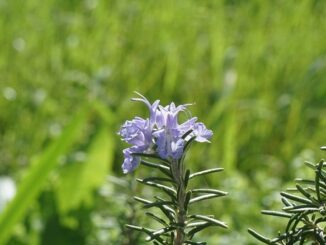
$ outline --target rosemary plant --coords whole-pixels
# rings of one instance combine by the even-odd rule
[[[188,184],[192,179],[209,174],[219,172],[223,170],[222,168],[216,168],[193,173],[187,168],[184,161],[188,149],[193,142],[208,142],[213,133],[194,117],[181,124],[178,123],[178,113],[185,111],[189,104],[177,106],[173,103],[164,107],[160,105],[158,100],[151,104],[143,95],[137,94],[141,97],[132,100],[144,102],[148,107],[150,112],[150,116],[147,120],[137,117],[130,121],[126,121],[119,131],[121,138],[132,146],[124,150],[124,161],[122,167],[124,173],[128,173],[132,171],[140,164],[145,167],[158,170],[160,176],[151,176],[141,179],[136,180],[142,184],[157,189],[159,194],[154,196],[152,200],[148,200],[140,197],[134,197],[134,199],[142,203],[144,208],[148,210],[155,208],[159,212],[153,211],[148,211],[144,213],[156,222],[160,228],[156,229],[147,228],[136,225],[127,225],[128,228],[142,232],[147,234],[146,241],[151,241],[155,244],[172,244],[176,245],[187,244],[207,244],[204,242],[197,242],[193,241],[194,235],[205,228],[212,226],[216,226],[227,228],[226,224],[214,218],[214,215],[210,215],[192,214],[190,208],[195,203],[209,199],[224,196],[228,193],[219,190],[206,188],[190,189]]]
[[[284,205],[283,212],[265,210],[261,212],[264,214],[288,219],[287,225],[284,231],[279,233],[277,237],[270,239],[263,236],[252,229],[248,229],[248,232],[258,240],[266,244],[285,244],[289,245],[296,244],[326,244],[326,196],[326,162],[323,160],[316,164],[306,162],[305,164],[315,172],[315,178],[311,180],[298,178],[296,180],[296,187],[290,189],[286,192],[281,192],[281,199]],[[321,147],[322,150],[326,150],[326,147]],[[289,192],[297,192],[295,195]]]

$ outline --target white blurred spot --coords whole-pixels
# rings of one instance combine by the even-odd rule
[[[5,176],[1,177],[0,178],[0,212],[4,209],[8,202],[13,199],[16,193],[16,187],[15,183],[12,179],[12,178]]]
[[[60,135],[62,130],[61,126],[57,123],[52,123],[54,124],[51,124],[49,128],[49,132],[52,137],[56,137]]]
[[[74,153],[73,156],[74,160],[77,162],[82,162],[86,161],[87,156],[85,152],[81,151],[78,151]]]
[[[36,91],[33,96],[34,98],[35,103],[38,104],[42,104],[46,97],[47,96],[46,91],[43,90],[43,89],[40,89],[36,90]]]
[[[73,35],[69,35],[66,40],[67,46],[71,47],[72,48],[77,47],[79,44],[79,38],[77,36]]]
[[[89,10],[91,10],[96,8],[98,4],[98,1],[96,0],[86,0],[84,1],[85,7]]]
[[[290,105],[292,99],[290,95],[288,94],[283,94],[278,98],[277,103],[279,107],[285,107],[289,105]]]
[[[25,49],[26,43],[24,39],[22,38],[18,38],[14,39],[12,43],[13,47],[16,51],[21,52]]]
[[[227,94],[228,94],[232,92],[236,84],[237,78],[237,74],[235,70],[233,69],[229,69],[225,72],[224,77],[223,83],[224,87],[224,93]]]
[[[235,70],[233,69],[229,69],[225,74],[224,80],[225,84],[225,86],[226,86],[231,89],[235,86],[237,78],[237,74]]]
[[[11,101],[15,100],[17,95],[16,90],[10,87],[5,87],[3,90],[3,94],[4,98],[10,101]]]

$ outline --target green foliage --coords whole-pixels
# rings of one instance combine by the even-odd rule
[[[60,213],[64,214],[71,210],[78,208],[82,204],[88,206],[92,205],[93,198],[92,195],[92,191],[99,186],[102,185],[110,171],[114,149],[114,143],[112,135],[105,127],[101,127],[89,147],[85,162],[70,163],[64,166],[61,170],[62,174],[59,178],[58,185],[56,192],[57,196],[58,206]]]
[[[321,0],[230,1],[160,0],[139,1],[117,0],[100,0],[66,1],[60,0],[36,1],[0,0],[0,174],[12,176],[20,190],[36,156],[44,155],[50,144],[58,139],[83,103],[89,104],[91,109],[86,128],[80,132],[81,139],[64,154],[68,161],[55,166],[35,195],[20,197],[35,203],[25,215],[19,214],[21,221],[11,234],[10,241],[14,244],[47,244],[61,234],[60,244],[72,244],[70,237],[80,237],[79,244],[88,243],[90,237],[94,238],[93,244],[99,244],[106,239],[107,244],[129,244],[113,238],[129,236],[119,225],[109,226],[107,235],[91,217],[95,213],[104,214],[106,224],[124,215],[127,198],[117,198],[123,193],[129,193],[128,186],[116,188],[109,181],[110,196],[102,197],[95,185],[100,183],[105,173],[98,175],[99,180],[89,180],[96,190],[82,191],[69,211],[64,217],[57,204],[62,177],[70,175],[75,167],[80,178],[85,178],[83,162],[75,158],[77,151],[87,155],[100,128],[107,127],[110,139],[118,144],[106,153],[113,157],[111,166],[107,161],[107,171],[121,179],[122,146],[114,135],[123,120],[144,112],[141,106],[130,111],[129,99],[133,91],[139,91],[151,100],[161,99],[163,104],[169,102],[197,102],[190,110],[215,132],[210,149],[198,146],[190,154],[189,168],[198,171],[203,169],[223,167],[226,173],[216,178],[193,178],[193,186],[203,182],[210,186],[219,186],[233,194],[221,201],[203,207],[215,214],[224,211],[222,218],[231,228],[217,232],[208,229],[198,234],[198,240],[207,240],[209,244],[250,244],[252,238],[245,232],[248,226],[262,227],[263,234],[274,234],[283,227],[281,222],[273,220],[268,228],[258,214],[260,209],[278,209],[278,204],[275,200],[275,191],[281,188],[302,171],[298,164],[304,160],[315,162],[320,158],[315,152],[316,146],[325,144],[326,138],[326,67],[326,2]],[[91,206],[84,208],[82,200],[90,200]],[[137,191],[150,192],[137,185]],[[74,217],[73,226],[66,217]],[[138,170],[144,177],[147,170]],[[7,231],[0,225],[0,233]]]
[[[214,214],[204,215],[192,214],[192,204],[209,199],[225,196],[228,193],[214,189],[202,188],[192,189],[187,186],[191,179],[213,173],[222,171],[224,169],[218,168],[205,170],[191,174],[189,169],[185,170],[186,166],[184,160],[187,150],[194,138],[191,138],[184,147],[183,155],[180,160],[169,161],[160,158],[159,156],[140,153],[134,153],[142,158],[141,163],[142,165],[153,169],[157,169],[161,175],[155,176],[152,173],[149,177],[142,179],[136,179],[139,183],[159,190],[159,195],[156,193],[153,201],[136,196],[135,200],[143,204],[144,209],[155,208],[160,211],[159,215],[157,211],[149,212],[144,213],[158,223],[160,227],[156,229],[132,225],[127,225],[128,228],[134,230],[142,232],[148,235],[146,241],[153,241],[153,244],[173,244],[177,245],[188,244],[208,244],[205,242],[197,242],[192,239],[197,233],[211,226],[215,226],[227,228],[225,223],[215,219]]]
[[[58,163],[59,157],[67,152],[81,132],[82,128],[85,125],[86,113],[83,109],[80,113],[78,113],[60,137],[45,149],[43,153],[35,159],[21,184],[20,184],[17,195],[0,217],[0,242],[5,244],[13,230],[13,228],[26,214],[26,213],[44,187],[49,176]]]
[[[279,234],[276,238],[270,239],[263,236],[251,229],[247,231],[260,241],[266,244],[280,244],[278,245],[287,244],[326,244],[326,236],[324,233],[326,226],[325,227],[326,219],[326,210],[325,206],[326,196],[326,173],[325,169],[326,165],[325,161],[321,160],[318,164],[307,163],[305,164],[314,171],[315,177],[313,180],[309,179],[296,179],[296,188],[287,190],[288,192],[281,192],[282,200],[284,205],[283,212],[271,211],[261,211],[264,214],[288,219],[287,225],[285,231]],[[292,195],[289,191],[298,193],[300,195]]]

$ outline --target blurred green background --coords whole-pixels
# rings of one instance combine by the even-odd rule
[[[247,233],[247,228],[252,227],[266,235],[276,234],[284,225],[281,221],[260,215],[260,209],[281,208],[279,192],[289,186],[295,177],[310,175],[302,165],[305,160],[314,162],[325,156],[319,149],[326,141],[326,2],[322,0],[299,1],[227,0],[223,1],[167,0],[130,1],[124,0],[53,0],[43,1],[0,0],[0,244],[144,244],[144,237],[125,230],[123,226],[126,222],[146,224],[147,219],[142,218],[139,205],[134,205],[131,197],[134,192],[150,195],[150,191],[135,185],[135,176],[145,176],[148,172],[140,168],[132,175],[122,175],[121,170],[123,144],[116,133],[123,121],[138,115],[146,116],[147,110],[142,104],[129,102],[135,95],[132,91],[138,91],[151,100],[160,99],[164,105],[173,101],[178,104],[196,102],[189,110],[215,132],[212,144],[195,144],[186,162],[192,171],[215,167],[225,167],[225,172],[200,180],[196,185],[216,187],[230,193],[227,197],[198,205],[200,210],[208,210],[229,225],[229,231],[211,227],[199,237],[211,244],[258,244]],[[4,208],[5,202],[13,196],[16,187],[17,191],[14,199]]]

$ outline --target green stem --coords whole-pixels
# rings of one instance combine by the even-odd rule
[[[171,164],[171,168],[173,177],[176,184],[176,187],[178,191],[177,202],[176,215],[176,219],[178,226],[178,227],[175,232],[173,244],[176,245],[182,245],[185,239],[185,234],[184,230],[186,218],[185,202],[186,194],[186,189],[183,176],[184,176],[184,168],[183,163],[175,160],[173,160]]]

